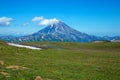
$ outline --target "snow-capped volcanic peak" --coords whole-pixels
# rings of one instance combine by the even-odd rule
[[[48,41],[69,41],[84,42],[88,42],[92,40],[91,38],[93,38],[93,36],[90,36],[84,33],[82,33],[76,30],[71,28],[71,27],[67,25],[63,22],[62,21],[58,21],[54,20],[54,23],[53,23],[49,25],[43,29],[35,33],[30,36],[26,36],[33,39],[30,40]]]

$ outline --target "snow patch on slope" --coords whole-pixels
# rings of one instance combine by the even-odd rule
[[[22,47],[30,49],[39,50],[41,50],[41,48],[34,47],[32,46],[23,45],[12,43],[6,43],[11,46]]]

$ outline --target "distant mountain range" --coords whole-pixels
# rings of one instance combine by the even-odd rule
[[[0,40],[4,40],[10,42],[23,42],[38,41],[56,41],[71,42],[89,42],[99,40],[111,40],[120,38],[119,36],[112,37],[104,36],[106,37],[101,37],[90,35],[89,35],[85,33],[80,32],[74,29],[73,29],[64,23],[60,21],[51,25],[49,25],[43,29],[33,34],[25,36],[20,37],[8,36],[2,36],[1,35]]]

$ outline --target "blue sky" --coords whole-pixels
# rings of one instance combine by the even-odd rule
[[[39,26],[37,22],[33,22],[32,19],[34,19],[36,17],[44,16],[45,19],[51,19],[55,18],[64,22],[68,25],[75,29],[76,29],[79,31],[84,32],[88,34],[100,36],[112,36],[119,35],[120,37],[120,0],[0,0],[0,34],[31,34],[38,31],[46,26],[40,25]],[[1,21],[3,20],[3,17],[5,21]],[[6,21],[8,22],[5,22]]]

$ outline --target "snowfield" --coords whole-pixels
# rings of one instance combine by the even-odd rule
[[[34,47],[32,46],[23,45],[12,43],[6,43],[11,46],[22,47],[30,49],[39,50],[41,50],[41,48]]]

